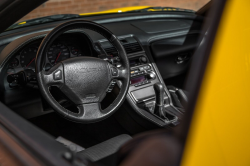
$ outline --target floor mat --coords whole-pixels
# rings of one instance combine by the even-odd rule
[[[84,150],[86,149],[82,147],[64,138],[60,136],[55,140],[62,144],[68,148],[72,151],[75,152],[79,152]]]
[[[126,131],[117,121],[112,115],[108,118],[100,122],[88,124],[75,123],[68,120],[62,117],[55,113],[51,113],[49,114],[38,117],[30,119],[31,124],[32,123],[52,136],[56,139],[60,136],[86,149],[107,140],[114,137],[123,134],[125,134],[132,135]]]

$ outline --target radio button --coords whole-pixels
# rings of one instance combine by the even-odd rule
[[[151,67],[149,66],[144,66],[145,71],[146,70],[151,69]]]
[[[144,67],[140,67],[139,70],[142,71],[144,70]]]
[[[147,72],[151,72],[153,70],[150,69],[148,70],[147,71]]]

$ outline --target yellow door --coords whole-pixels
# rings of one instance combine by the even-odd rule
[[[195,109],[194,115],[183,155],[181,166],[220,166],[224,165],[241,166],[250,166],[250,16],[250,0],[228,0],[225,6],[216,36],[202,83]]]

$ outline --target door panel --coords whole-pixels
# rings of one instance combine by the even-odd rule
[[[199,34],[195,34],[197,35],[190,35],[171,38],[166,39],[154,42],[151,45],[151,49],[154,59],[163,79],[166,79],[172,77],[177,76],[183,73],[187,72],[188,67],[190,63],[189,63],[192,57],[193,53],[197,46],[197,43],[199,38]]]

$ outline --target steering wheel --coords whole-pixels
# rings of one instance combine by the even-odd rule
[[[38,84],[42,95],[54,110],[69,120],[82,123],[93,123],[107,118],[119,108],[125,99],[129,87],[130,79],[130,67],[127,55],[122,45],[115,35],[103,26],[93,22],[82,20],[77,20],[64,23],[53,29],[43,40],[39,48],[36,58],[36,72]],[[121,62],[121,67],[118,68],[104,60],[93,57],[77,57],[68,59],[60,62],[54,66],[48,71],[44,71],[43,68],[45,64],[46,53],[50,46],[56,38],[65,32],[74,29],[87,29],[95,31],[105,37],[117,49]],[[78,113],[71,112],[59,104],[50,93],[49,88],[51,86],[56,86],[67,96],[69,100],[75,104],[78,109]],[[104,110],[101,109],[100,103],[104,98],[110,86],[116,80],[121,82],[120,91],[113,103]]]

